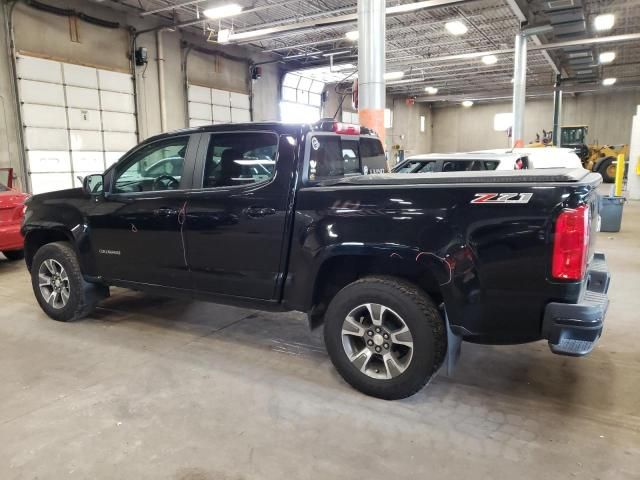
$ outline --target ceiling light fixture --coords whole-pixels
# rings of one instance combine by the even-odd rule
[[[613,14],[602,14],[595,17],[594,24],[595,29],[599,31],[604,31],[609,30],[614,26],[615,18]]]
[[[461,103],[463,107],[468,108],[472,106],[473,106],[474,102],[470,100],[465,100]]]
[[[203,13],[207,18],[212,19],[218,19],[227,17],[237,15],[243,11],[243,7],[237,4],[228,4],[203,10]]]
[[[438,92],[438,88],[430,86],[428,86],[424,89],[426,93],[430,95],[434,95]]]
[[[608,51],[610,52],[604,52],[599,55],[599,63],[604,64],[613,62],[613,61],[616,57],[616,53],[612,51]]]
[[[615,78],[605,78],[602,82],[603,86],[610,86],[616,83],[617,79]]]
[[[468,30],[467,26],[461,21],[456,20],[454,21],[450,21],[445,24],[445,28],[450,34],[458,36],[465,34]]]
[[[350,50],[340,50],[342,51],[338,51],[328,52],[321,55],[324,57],[328,57],[342,55],[347,54],[351,52]]]
[[[402,71],[391,71],[393,72],[388,72],[384,74],[384,79],[389,81],[398,80],[404,77],[404,72]]]
[[[354,30],[346,33],[345,36],[348,40],[353,41],[357,41],[359,37],[359,32],[358,30]]]
[[[491,65],[496,64],[498,60],[496,56],[494,55],[486,55],[482,57],[482,62],[486,65]]]

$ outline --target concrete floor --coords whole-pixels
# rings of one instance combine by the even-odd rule
[[[640,478],[640,212],[640,203],[627,203],[621,234],[599,234],[599,248],[607,253],[613,277],[606,331],[594,353],[582,359],[553,356],[544,342],[512,347],[465,345],[458,370],[453,378],[439,377],[417,395],[404,401],[387,402],[365,397],[344,384],[333,369],[323,348],[320,332],[308,333],[303,317],[296,314],[267,314],[202,303],[170,300],[117,289],[92,318],[68,325],[47,319],[35,303],[24,264],[0,261],[0,479],[66,478],[218,480],[262,479],[409,478],[627,479]]]

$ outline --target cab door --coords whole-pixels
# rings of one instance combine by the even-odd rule
[[[141,145],[120,161],[105,178],[106,195],[98,198],[88,218],[91,242],[98,273],[107,279],[185,289],[189,289],[190,277],[186,263],[182,231],[187,194],[192,182],[193,168],[200,134],[185,134],[167,138]]]
[[[220,295],[265,300],[276,299],[288,245],[285,237],[293,180],[293,169],[295,157],[295,138],[270,131],[231,131],[203,135],[194,181],[201,188],[190,193],[187,208],[185,231],[187,259],[192,275],[195,289],[203,295]]]

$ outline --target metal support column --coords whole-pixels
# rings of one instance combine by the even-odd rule
[[[515,53],[513,85],[513,124],[512,147],[520,147],[524,146],[524,119],[525,107],[526,85],[527,47],[527,36],[521,33],[515,37]]]
[[[358,98],[359,120],[362,125],[373,129],[379,136],[384,146],[385,129],[384,124],[384,113],[386,98],[384,74],[385,70],[385,38],[386,34],[385,11],[385,0],[358,0],[358,24],[359,30],[358,53]]]
[[[560,146],[560,129],[562,106],[562,102],[563,94],[561,86],[561,76],[559,73],[556,77],[553,102],[554,100],[553,123],[553,128],[552,135],[553,145]]]

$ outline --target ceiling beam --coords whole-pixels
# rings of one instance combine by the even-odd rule
[[[252,42],[260,39],[276,37],[291,32],[297,32],[322,27],[353,23],[357,22],[358,17],[356,13],[298,22],[267,28],[261,28],[252,30],[246,29],[238,33],[231,33],[229,39],[229,43],[241,43]],[[406,14],[414,11],[438,8],[466,3],[477,0],[425,0],[414,3],[403,4],[386,8],[386,16],[392,16]]]
[[[513,94],[512,90],[495,90],[493,91],[488,91],[482,94],[459,94],[441,95],[423,96],[415,98],[415,102],[441,103],[439,102],[460,102],[464,100],[483,101],[491,101],[502,100],[510,102],[513,98]],[[590,93],[602,92],[603,88],[593,85],[582,85],[571,87],[563,87],[563,93],[567,94]],[[553,88],[543,87],[533,87],[527,89],[526,97],[541,97],[552,96],[554,92]],[[630,91],[640,91],[640,85],[636,84],[623,84],[612,87],[607,87],[606,92]]]
[[[602,37],[591,38],[549,43],[538,45],[529,46],[527,51],[541,51],[559,49],[572,46],[592,45],[606,43],[628,42],[633,41],[640,40],[640,33],[625,34]],[[405,65],[416,65],[428,63],[467,59],[476,59],[488,55],[497,55],[512,54],[516,51],[513,47],[506,49],[501,49],[476,52],[472,52],[434,57],[427,57],[420,59],[397,62],[389,62]]]
[[[526,15],[524,7],[519,0],[506,0],[506,2],[516,17],[517,17],[521,24],[532,20]],[[551,67],[555,74],[559,74],[561,73],[558,67],[547,51],[543,51],[542,54]],[[529,37],[535,45],[539,46],[543,44],[538,35],[530,35]]]

